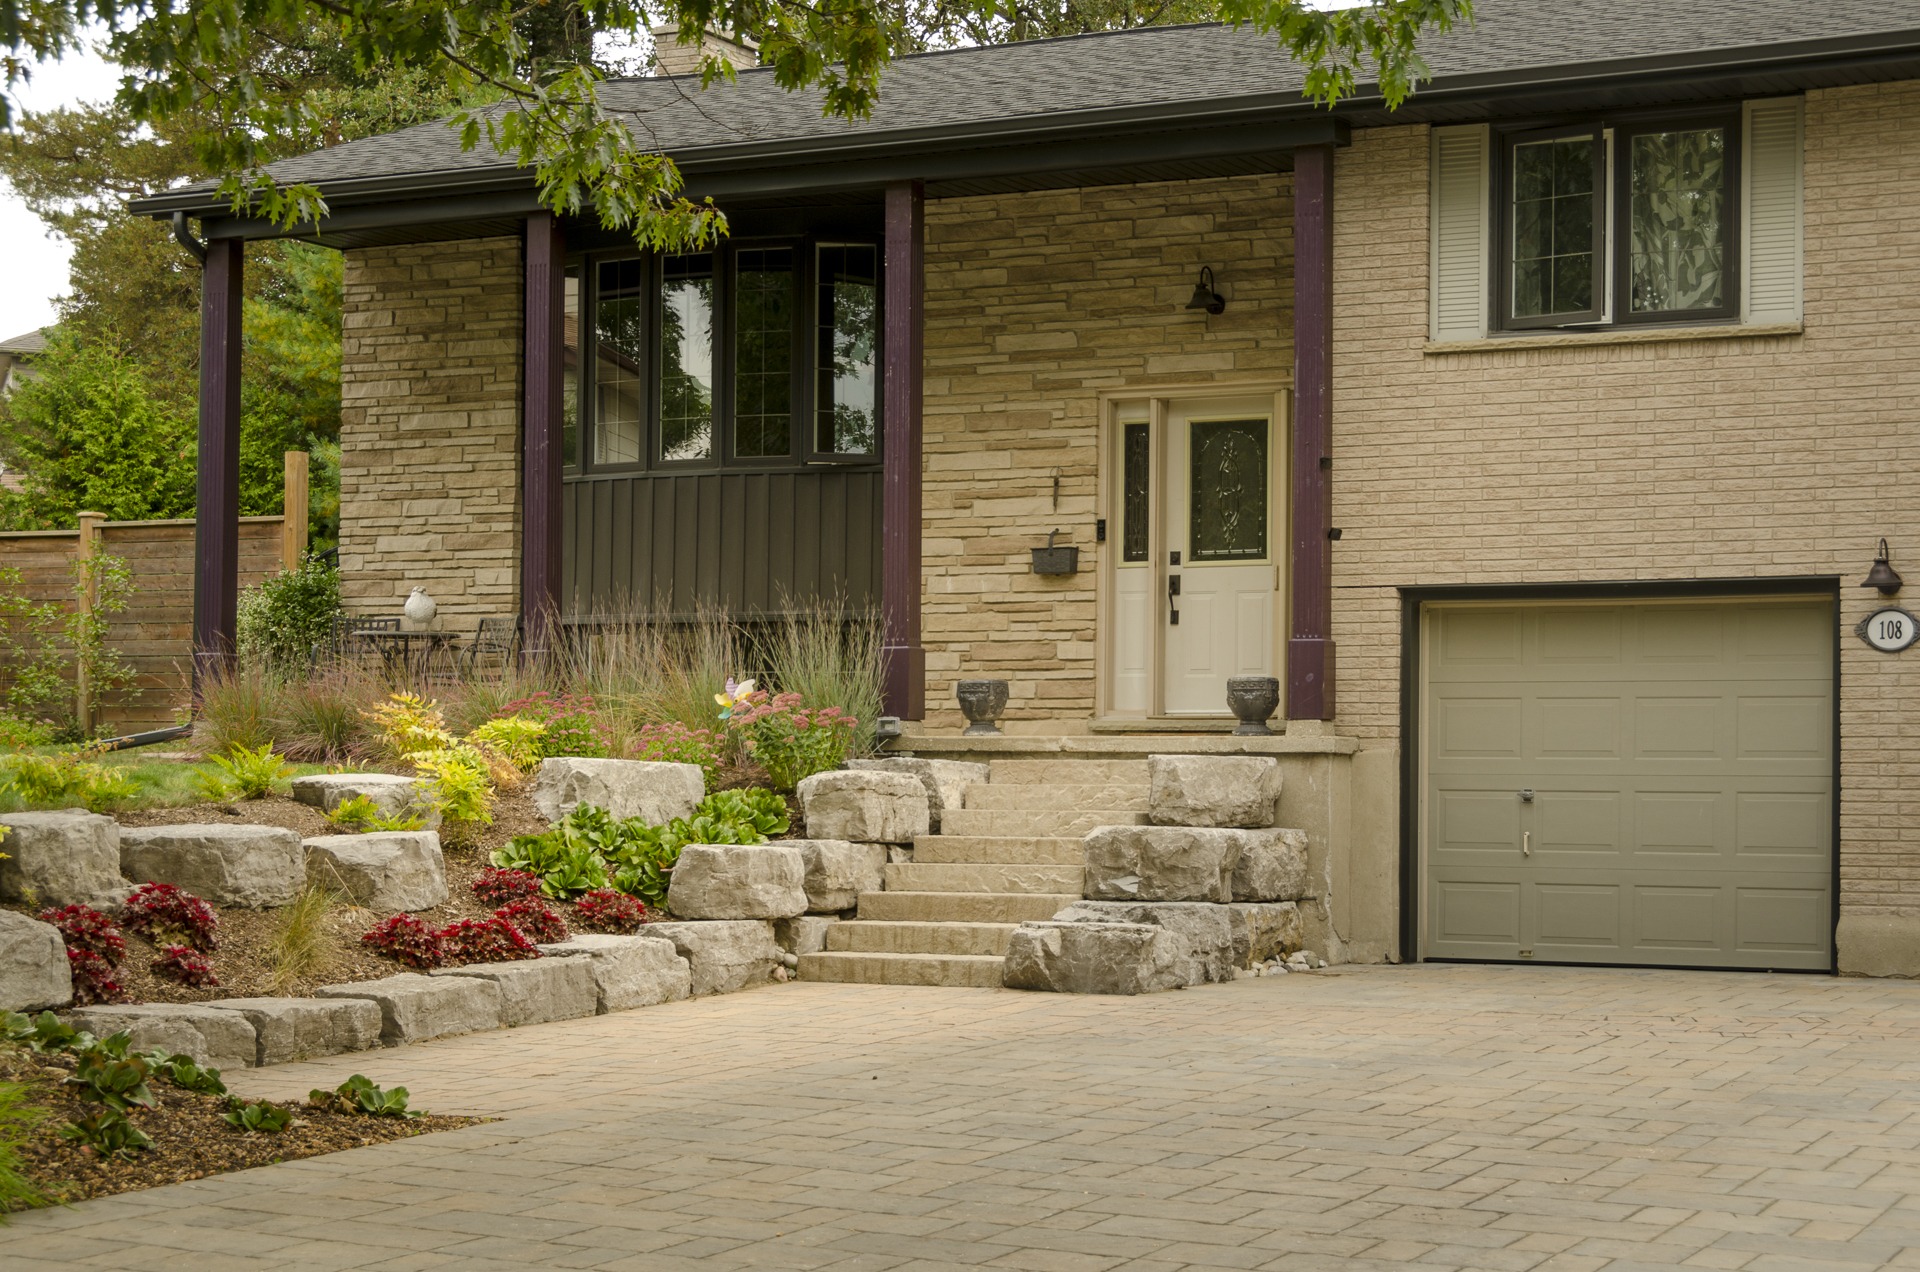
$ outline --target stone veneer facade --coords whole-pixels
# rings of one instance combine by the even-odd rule
[[[412,586],[424,586],[441,606],[440,625],[454,631],[472,630],[480,616],[518,612],[519,474],[523,308],[522,246],[518,237],[488,239],[351,250],[345,253],[343,305],[340,556],[345,604],[354,615],[397,616]]]

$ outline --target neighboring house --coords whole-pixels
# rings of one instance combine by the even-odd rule
[[[988,675],[1013,682],[1006,743],[1066,754],[1242,744],[1282,755],[1294,810],[1310,810],[1331,953],[1356,960],[1448,957],[1920,973],[1920,651],[1878,652],[1854,628],[1886,600],[1860,585],[1884,537],[1896,567],[1920,564],[1920,16],[1876,0],[1480,0],[1475,27],[1427,41],[1434,80],[1394,114],[1366,92],[1330,111],[1301,100],[1302,71],[1255,32],[1185,26],[925,55],[896,63],[870,121],[839,122],[757,70],[690,100],[684,80],[608,83],[606,104],[635,111],[734,227],[716,251],[651,257],[586,218],[557,220],[537,208],[529,178],[435,124],[284,162],[276,175],[322,183],[332,209],[321,240],[346,251],[341,557],[351,605],[384,613],[423,581],[452,615],[601,611],[635,598],[674,612],[713,596],[744,612],[835,590],[885,611],[891,705],[925,753],[955,753],[954,681]],[[201,455],[235,444],[240,245],[267,233],[202,188],[147,199],[143,212],[204,217],[210,385]],[[202,646],[216,650],[231,630],[231,481],[204,500]],[[1279,676],[1285,738],[1227,742],[1226,677]],[[1035,574],[1030,552],[1054,535],[1080,550],[1077,574]]]
[[[36,329],[0,343],[0,400],[9,397],[24,379],[32,374],[32,362],[46,347],[48,329]],[[23,489],[23,476],[0,462],[0,489],[18,492]]]

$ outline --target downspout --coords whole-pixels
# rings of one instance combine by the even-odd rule
[[[173,211],[171,221],[173,235],[177,242],[193,255],[204,266],[208,252],[206,245],[193,236],[187,227],[187,214],[183,211]]]

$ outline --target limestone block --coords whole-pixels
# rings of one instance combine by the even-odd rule
[[[1066,993],[1131,995],[1184,987],[1186,981],[1182,963],[1187,959],[1181,940],[1171,929],[1153,924],[1042,921],[1022,923],[1011,935],[1002,978],[1006,988]]]
[[[1245,832],[1240,856],[1232,874],[1232,900],[1242,902],[1296,901],[1308,896],[1307,833],[1293,828]]]
[[[337,999],[362,999],[375,1003],[381,1011],[381,1041],[389,1047],[419,1042],[445,1036],[500,1028],[503,1015],[503,995],[497,983],[480,977],[437,977],[410,972],[370,981],[326,986],[315,990],[315,997]]]
[[[0,910],[0,1011],[24,1011],[64,1007],[72,1001],[71,973],[64,940],[55,927],[12,911]]]
[[[1149,826],[1098,827],[1083,838],[1087,856],[1085,895],[1090,900],[1206,901],[1223,903],[1231,899],[1231,879],[1241,853],[1243,830]]]
[[[292,784],[292,795],[295,800],[331,813],[344,804],[358,797],[368,798],[380,815],[391,818],[412,817],[421,819],[423,829],[437,829],[442,819],[423,792],[422,784],[413,777],[378,773],[341,773],[314,775],[296,778]]]
[[[671,940],[649,935],[578,934],[566,942],[539,946],[550,962],[568,958],[587,966],[595,982],[598,1011],[603,1014],[689,998],[693,978],[688,960],[681,957]]]
[[[1235,970],[1231,921],[1226,906],[1201,902],[1139,902],[1081,901],[1062,909],[1053,916],[1055,922],[1146,924],[1164,928],[1175,935],[1181,948],[1179,967],[1185,985],[1233,981]]]
[[[1303,942],[1303,924],[1298,905],[1294,902],[1254,903],[1235,902],[1225,907],[1232,934],[1234,967],[1243,968],[1277,957],[1284,957],[1301,950]]]
[[[963,807],[965,792],[971,784],[988,782],[990,775],[989,767],[985,764],[914,757],[883,757],[848,760],[847,769],[858,771],[898,772],[916,777],[927,791],[931,833],[940,833],[944,811]]]
[[[241,1013],[219,1009],[206,1004],[145,1004],[137,1005],[101,1005],[76,1008],[68,1017],[72,1024],[102,1038],[121,1031],[129,1032],[133,1051],[157,1050],[190,1056],[197,1064],[219,1068],[249,1068],[257,1064],[258,1044],[255,1026]]]
[[[829,916],[808,915],[777,921],[775,925],[775,941],[783,951],[796,955],[821,952],[826,949],[829,931],[839,919]]]
[[[299,835],[289,829],[270,826],[211,824],[184,824],[120,828],[120,870],[133,881],[171,884],[218,905],[260,909],[285,905],[297,898],[306,877]]]
[[[885,844],[863,843],[857,844],[842,840],[796,840],[783,842],[800,851],[804,864],[804,884],[807,911],[817,913],[837,913],[854,908],[860,892],[882,890],[888,850]]]
[[[761,920],[660,922],[647,926],[648,935],[671,939],[679,955],[690,963],[692,997],[729,992],[767,983],[775,966],[780,962],[781,951],[775,942],[771,923]]]
[[[590,964],[585,960],[544,958],[475,964],[437,970],[430,974],[436,977],[474,977],[494,983],[501,993],[501,1024],[510,1027],[591,1016],[598,1013],[599,989]]]
[[[303,840],[306,878],[317,885],[345,891],[354,903],[380,912],[417,911],[440,905],[448,896],[444,858],[437,832],[425,830],[412,832],[381,832],[372,834],[319,836]]]
[[[256,1064],[263,1066],[368,1049],[380,1045],[382,1020],[379,1008],[368,1000],[272,997],[253,997],[217,1000],[204,1005],[241,1014],[253,1025],[257,1040]]]
[[[650,825],[660,825],[691,814],[705,796],[704,774],[698,765],[596,758],[550,758],[543,761],[535,777],[531,797],[536,809],[549,820],[558,820],[583,803],[605,809],[615,820],[637,817]]]
[[[1282,785],[1282,775],[1278,759],[1268,756],[1153,755],[1149,757],[1149,818],[1154,824],[1197,827],[1263,828],[1275,824]]]
[[[8,813],[0,822],[11,828],[0,843],[0,899],[53,907],[79,903],[116,911],[132,889],[121,874],[120,829],[114,819],[75,808],[61,811]]]
[[[803,856],[797,848],[783,844],[749,845],[685,845],[670,875],[668,909],[682,919],[730,920],[787,918],[803,913],[808,909]]]
[[[849,770],[836,770],[812,775],[799,783],[796,791],[811,838],[870,843],[907,843],[930,833],[930,813],[924,787],[918,778],[907,774]]]

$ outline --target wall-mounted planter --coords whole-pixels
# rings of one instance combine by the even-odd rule
[[[1047,546],[1031,548],[1033,573],[1041,575],[1071,575],[1078,572],[1078,546],[1055,546],[1055,539],[1060,532],[1055,530],[1049,533]]]

